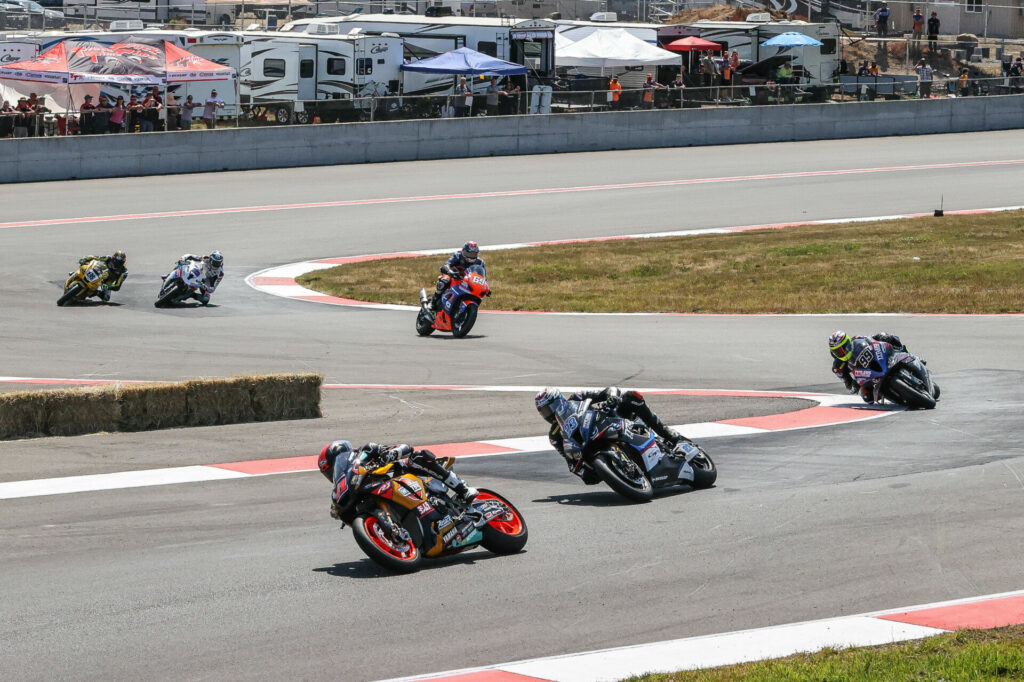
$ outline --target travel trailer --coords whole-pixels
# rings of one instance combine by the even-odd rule
[[[208,25],[235,26],[238,20],[249,14],[264,17],[271,16],[282,20],[288,17],[312,16],[316,14],[316,4],[307,0],[63,0],[65,16],[100,22],[119,20],[135,20],[164,23],[174,19],[197,25]]]
[[[658,43],[664,45],[686,36],[696,36],[722,45],[724,51],[737,51],[741,60],[750,60],[756,64],[771,59],[790,58],[794,67],[803,67],[809,75],[809,85],[819,85],[833,82],[839,71],[840,65],[839,43],[840,31],[838,22],[820,23],[810,23],[799,21],[769,21],[769,14],[750,14],[744,22],[702,20],[694,23],[662,26],[658,32]],[[812,37],[824,43],[819,47],[762,47],[762,43],[784,32],[798,32]]]

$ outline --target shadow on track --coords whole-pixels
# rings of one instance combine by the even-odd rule
[[[399,575],[380,566],[368,558],[364,558],[356,560],[338,563],[330,566],[311,569],[315,572],[322,572],[335,577],[367,579],[391,577]],[[501,556],[485,550],[478,550],[454,555],[437,559],[429,559],[422,562],[420,572],[445,568],[454,565],[472,565],[482,560],[501,558]]]
[[[572,506],[614,507],[621,506],[637,506],[645,503],[627,500],[611,490],[597,490],[591,491],[552,495],[545,498],[539,498],[531,501],[538,503],[553,503]],[[687,486],[678,486],[661,490],[656,490],[653,500],[694,492],[697,489]]]

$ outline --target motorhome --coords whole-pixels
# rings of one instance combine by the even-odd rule
[[[818,23],[809,23],[801,21],[769,21],[768,13],[748,15],[746,22],[702,20],[694,23],[661,26],[658,33],[659,44],[664,45],[683,37],[694,36],[720,44],[724,51],[736,51],[741,60],[748,60],[756,64],[770,60],[780,61],[790,59],[794,67],[803,67],[808,75],[810,85],[819,85],[833,82],[839,71],[840,64],[839,43],[839,26],[838,22]],[[810,36],[822,42],[822,46],[790,47],[763,47],[762,43],[785,32],[795,32]]]
[[[337,25],[341,34],[396,35],[404,39],[404,60],[412,62],[464,46],[494,57],[527,66],[529,82],[547,81],[554,76],[554,23],[549,21],[466,17],[430,17],[411,15],[354,15],[294,21],[282,27],[280,33],[301,34],[319,30],[320,25]],[[439,93],[452,90],[452,77],[406,73],[403,84],[403,93],[409,95]],[[486,83],[477,79],[472,84],[476,91],[485,90]]]
[[[238,21],[250,15],[262,18],[273,17],[275,21],[292,17],[311,16],[316,14],[316,5],[308,0],[63,0],[65,16],[97,22],[105,22],[117,20],[135,20],[164,23],[175,19],[195,25],[234,27]]]

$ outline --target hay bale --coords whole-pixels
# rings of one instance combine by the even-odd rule
[[[320,406],[321,393],[320,388],[323,382],[323,376],[318,374],[283,374],[279,375],[258,375],[249,377],[252,383],[252,402],[256,421],[268,421],[294,419],[317,418],[322,416]]]
[[[116,399],[119,406],[119,428],[123,431],[137,431],[158,429],[186,425],[188,413],[187,404],[187,389],[185,384],[177,383],[154,383],[152,384],[123,385],[117,386]]]
[[[18,391],[0,394],[0,438],[7,439],[34,437],[45,435],[47,427],[47,413],[46,398],[43,391]]]
[[[118,430],[119,414],[115,388],[108,386],[42,391],[46,408],[46,434],[50,436],[67,436]]]
[[[228,379],[206,380],[194,380],[186,382],[187,392],[187,425],[198,426],[240,423],[254,421],[254,412],[251,395],[251,379],[242,377]]]

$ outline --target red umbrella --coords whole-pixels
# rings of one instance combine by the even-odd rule
[[[664,46],[664,49],[677,52],[704,51],[721,51],[722,47],[720,44],[702,39],[694,36],[690,36],[672,42]]]

